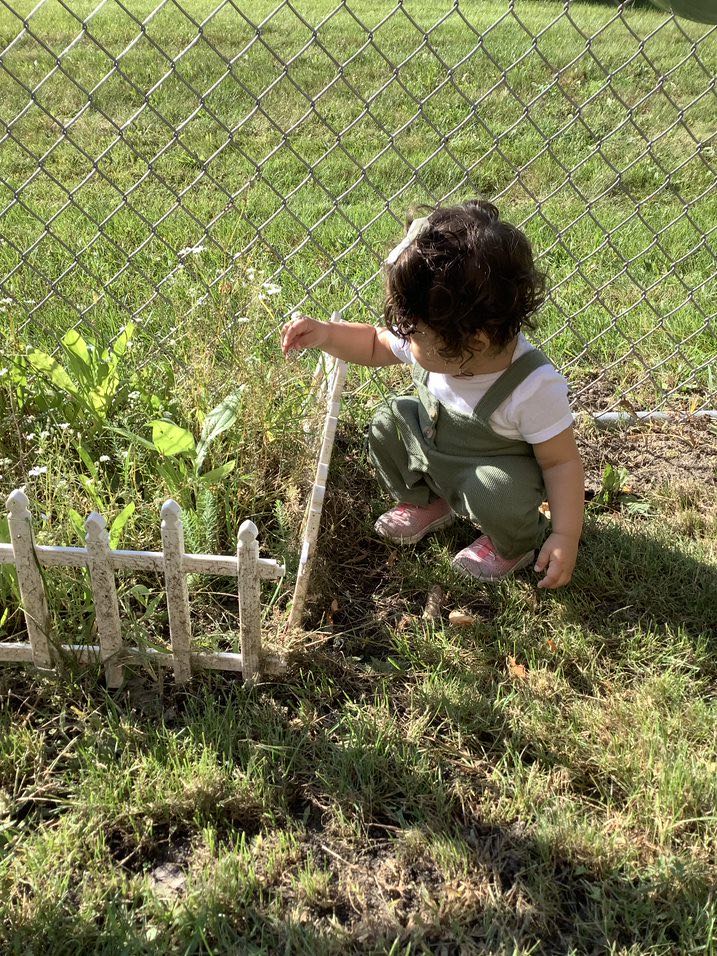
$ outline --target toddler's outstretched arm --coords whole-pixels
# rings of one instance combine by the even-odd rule
[[[536,572],[547,571],[537,587],[552,588],[561,587],[570,581],[576,560],[583,520],[584,506],[584,470],[575,441],[573,428],[570,427],[553,438],[533,446],[534,453],[542,471],[551,513],[552,532],[541,548],[535,567]]]
[[[290,351],[308,348],[319,348],[330,355],[351,363],[373,367],[379,367],[396,364],[400,361],[394,354],[389,343],[390,333],[386,330],[363,324],[340,322],[325,323],[306,316],[301,315],[291,319],[281,330],[281,349],[285,357]]]

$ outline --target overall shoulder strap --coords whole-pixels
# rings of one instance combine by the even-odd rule
[[[503,373],[491,386],[475,408],[474,416],[486,422],[495,410],[532,372],[545,365],[550,363],[547,357],[538,349],[531,349],[514,362]]]
[[[429,372],[416,363],[412,363],[412,377],[415,384],[425,386],[427,385]]]

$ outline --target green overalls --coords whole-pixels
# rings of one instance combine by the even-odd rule
[[[496,409],[528,375],[549,361],[540,351],[533,349],[520,357],[495,381],[470,415],[461,414],[442,405],[427,389],[428,372],[417,365],[412,366],[418,397],[398,396],[381,407],[371,423],[369,434],[369,455],[385,488],[397,502],[425,505],[438,496],[447,500],[455,513],[475,523],[490,537],[499,554],[507,559],[518,557],[541,545],[546,520],[538,510],[545,493],[542,474],[529,443],[499,435],[489,426],[489,418]]]

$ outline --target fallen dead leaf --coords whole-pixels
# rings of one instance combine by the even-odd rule
[[[511,677],[516,679],[523,680],[527,679],[527,669],[523,664],[517,663],[514,657],[508,657],[508,670]]]
[[[547,639],[546,644],[549,650],[554,653],[557,652],[558,648],[557,644],[551,639],[549,639],[551,638]]]
[[[469,626],[475,623],[475,617],[468,613],[456,610],[454,610],[449,613],[449,624],[456,626]]]

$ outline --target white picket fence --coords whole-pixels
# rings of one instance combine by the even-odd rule
[[[256,526],[248,520],[239,527],[236,555],[185,554],[181,510],[176,501],[168,500],[161,509],[162,552],[111,550],[105,519],[95,511],[86,519],[86,548],[36,545],[34,541],[28,497],[17,489],[7,499],[8,521],[11,543],[0,545],[0,564],[14,564],[30,643],[0,643],[0,661],[27,661],[44,670],[53,668],[62,651],[84,661],[102,659],[108,687],[120,687],[124,678],[124,664],[134,656],[149,656],[154,664],[172,666],[177,683],[186,683],[196,668],[241,671],[245,680],[253,680],[263,674],[281,674],[287,667],[281,655],[262,652],[260,591],[261,581],[282,578],[286,568],[275,560],[260,558]],[[238,581],[241,653],[192,651],[190,605],[186,575],[198,573],[232,576]],[[155,571],[164,575],[170,634],[171,652],[129,646],[124,643],[115,578],[116,571]],[[54,636],[41,568],[89,568],[99,645],[59,644]]]

